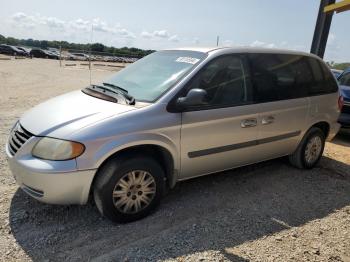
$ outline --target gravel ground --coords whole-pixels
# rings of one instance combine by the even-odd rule
[[[25,195],[16,185],[7,167],[3,145],[0,153],[0,261],[61,261],[65,260],[74,261],[238,261],[350,261],[350,132],[344,132],[339,134],[333,142],[327,143],[325,153],[319,165],[312,170],[298,170],[290,167],[284,159],[270,161],[181,183],[166,196],[157,212],[143,220],[124,225],[115,225],[100,216],[93,203],[83,206],[56,206],[42,204]],[[0,61],[0,144],[4,145],[10,128],[25,110],[50,97],[89,85],[89,71],[77,68],[60,68],[57,61],[34,59],[23,60]],[[93,81],[99,81],[112,73],[108,71],[94,70],[92,74]]]

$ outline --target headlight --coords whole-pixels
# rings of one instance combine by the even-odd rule
[[[63,140],[47,137],[43,137],[37,142],[32,151],[32,155],[39,158],[49,160],[67,160],[75,158],[79,156],[84,152],[85,148],[83,144],[76,142]]]

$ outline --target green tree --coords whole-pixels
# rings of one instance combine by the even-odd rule
[[[99,43],[95,43],[91,45],[91,51],[100,52],[104,52],[105,50],[105,46],[103,44]]]
[[[1,44],[6,43],[6,38],[2,35],[0,33],[0,42]]]
[[[40,46],[42,49],[46,49],[50,46],[49,45],[48,41],[44,40],[43,40],[41,41],[40,42]]]
[[[18,40],[12,37],[7,37],[6,43],[10,45],[17,45],[18,44]]]
[[[133,47],[129,48],[130,47],[123,47],[119,48],[106,46],[101,43],[88,44],[70,43],[66,41],[62,41],[34,40],[30,38],[28,39],[18,39],[11,37],[5,37],[2,35],[0,35],[0,43],[4,43],[12,45],[21,45],[34,48],[41,48],[46,49],[50,47],[53,48],[57,48],[62,47],[62,49],[73,51],[89,51],[91,46],[91,52],[106,52],[101,55],[114,55],[119,56],[138,57],[142,57],[151,53],[155,50],[145,50]]]

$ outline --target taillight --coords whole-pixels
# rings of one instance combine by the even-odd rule
[[[344,105],[344,100],[343,96],[339,96],[338,103],[338,107],[341,112]]]

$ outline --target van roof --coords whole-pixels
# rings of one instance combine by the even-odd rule
[[[220,47],[214,46],[216,47],[189,47],[170,49],[173,50],[180,50],[195,51],[205,53],[217,52],[222,53],[258,53],[279,54],[289,54],[298,55],[309,56],[314,57],[320,59],[319,57],[313,54],[308,53],[300,51],[290,50],[284,49],[268,48],[246,47]]]

